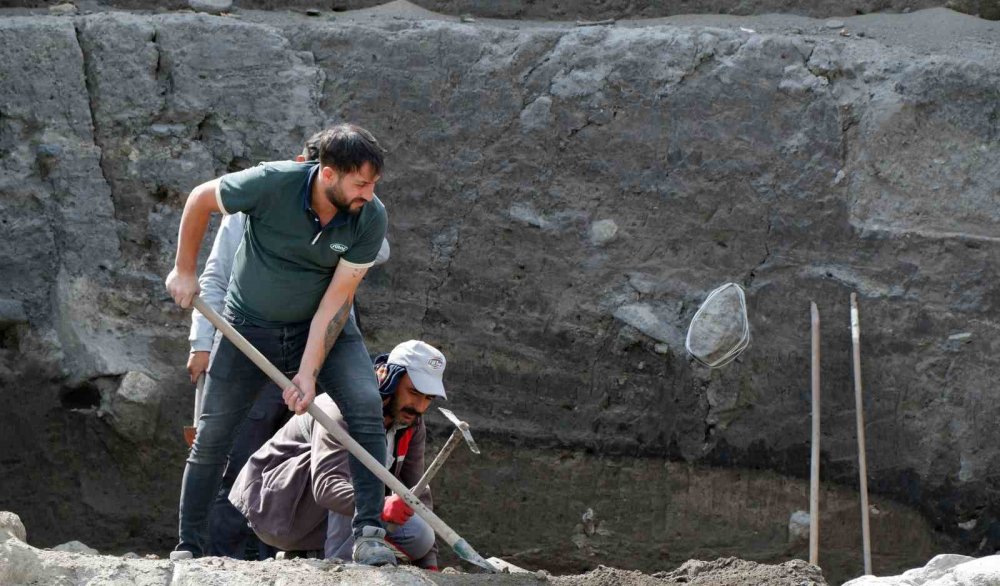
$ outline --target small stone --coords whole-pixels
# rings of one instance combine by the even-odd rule
[[[188,4],[190,8],[198,12],[202,12],[217,15],[230,10],[233,4],[232,0],[188,0]]]
[[[334,565],[329,568],[330,573],[331,572],[339,572],[343,571],[344,567],[343,565]]]
[[[150,560],[158,560],[160,559],[158,555],[156,554],[148,554],[144,556],[145,559]]]
[[[550,222],[532,208],[530,205],[518,202],[511,205],[509,212],[510,217],[515,220],[538,228],[545,229],[550,228]]]
[[[842,169],[837,171],[837,173],[833,181],[833,185],[839,185],[846,177],[845,173]]]
[[[99,555],[98,551],[78,541],[74,540],[66,543],[64,543],[52,548],[53,551],[57,551],[74,553],[88,555]]]
[[[644,303],[632,303],[620,307],[611,312],[614,318],[636,329],[657,342],[668,344],[672,343],[683,344],[684,336],[671,319],[674,315],[672,308]]]
[[[659,343],[654,345],[654,350],[657,354],[666,355],[670,353],[670,348],[668,344],[663,343]]]
[[[26,530],[18,515],[12,512],[6,511],[0,511],[0,542],[6,541],[7,537],[3,535],[5,531],[8,536],[13,537],[23,542],[26,542]]]
[[[809,540],[811,519],[809,512],[800,510],[792,513],[788,523],[788,543],[794,543]]]
[[[455,568],[448,566],[450,567],[446,567],[440,572],[443,574],[449,574],[452,575],[459,574],[463,573],[461,572]]]
[[[50,13],[56,15],[72,15],[77,13],[78,9],[74,4],[70,3],[62,3],[49,7]]]
[[[535,573],[536,578],[540,581],[548,581],[551,574],[545,570],[541,569]]]
[[[314,9],[308,9],[306,10],[306,14],[307,16],[316,17],[321,15],[321,11],[318,9],[312,8]]]
[[[48,144],[39,144],[36,148],[36,155],[44,157],[57,157],[61,155],[63,150],[62,145]]]
[[[973,519],[962,523],[958,523],[958,527],[964,530],[969,531],[973,530],[977,524],[978,519]]]
[[[120,556],[124,559],[139,559],[140,556],[134,552],[128,552]]]
[[[183,137],[186,135],[186,126],[179,124],[152,124],[149,129],[150,133],[156,136],[168,137],[166,136]]]
[[[617,224],[613,220],[607,219],[595,221],[591,226],[590,231],[590,239],[593,244],[597,246],[603,246],[615,240],[618,230]]]
[[[464,23],[472,23],[476,22],[476,19],[470,14],[464,14],[460,17],[460,21]]]
[[[905,14],[911,13],[912,9],[910,6],[906,7],[901,11]]]
[[[588,508],[582,515],[582,529],[584,534],[588,536],[594,535],[596,531],[597,518],[592,508]]]
[[[972,333],[968,332],[963,332],[950,335],[948,339],[949,341],[962,342],[970,342],[972,337]]]
[[[825,22],[825,27],[829,29],[839,29],[844,27],[845,23],[840,20],[829,20]]]

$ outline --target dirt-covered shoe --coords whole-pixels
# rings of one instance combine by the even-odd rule
[[[374,526],[367,526],[362,529],[362,536],[356,536],[352,552],[353,560],[357,563],[374,566],[397,565],[396,557],[385,541],[385,530]]]

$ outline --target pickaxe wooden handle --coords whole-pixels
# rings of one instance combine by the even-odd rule
[[[462,431],[455,429],[445,444],[419,480],[411,489],[414,494],[418,495],[427,487],[429,483],[441,468],[446,460],[462,440]]]
[[[480,450],[473,439],[467,423],[459,420],[449,409],[438,408],[456,428],[438,454],[414,487],[410,490],[415,494],[419,494],[425,489],[431,480],[438,472],[444,463],[463,438],[474,454],[479,454]]]

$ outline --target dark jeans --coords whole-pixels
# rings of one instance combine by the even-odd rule
[[[241,425],[233,447],[229,454],[221,485],[209,514],[209,544],[207,550],[208,555],[246,559],[248,547],[256,551],[255,559],[273,558],[277,550],[260,541],[241,512],[232,505],[228,499],[229,493],[237,477],[251,455],[255,452],[281,428],[291,415],[282,398],[282,391],[276,384],[268,383],[260,392],[246,419]]]
[[[197,556],[204,554],[208,512],[219,487],[227,457],[239,428],[255,399],[256,394],[266,381],[266,376],[227,339],[220,337],[213,350],[205,385],[202,415],[198,423],[197,435],[185,467],[180,500],[178,549],[191,551]],[[330,395],[342,411],[351,436],[379,462],[386,461],[386,445],[381,400],[368,353],[355,322],[350,319],[327,357],[317,378],[318,387]],[[226,315],[237,330],[281,371],[289,373],[298,369],[306,343],[310,324],[305,323],[277,328],[261,328],[244,324],[237,318]],[[384,496],[384,484],[352,456],[349,460],[355,497],[355,514],[351,525],[356,535],[366,526],[382,527],[380,519]]]

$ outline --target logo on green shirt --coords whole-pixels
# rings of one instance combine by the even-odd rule
[[[330,243],[330,248],[338,253],[343,253],[348,250],[348,246],[341,243]]]

